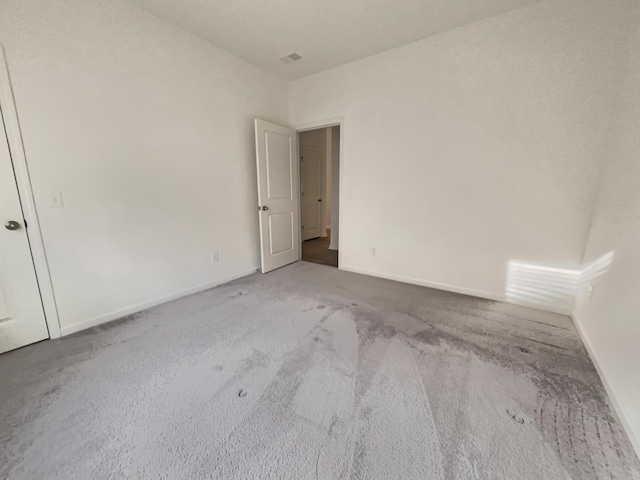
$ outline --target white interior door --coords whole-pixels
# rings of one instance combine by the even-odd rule
[[[301,151],[301,197],[302,211],[301,215],[302,227],[302,241],[322,236],[324,232],[324,205],[323,201],[324,193],[324,183],[325,169],[324,152],[313,149],[303,148]]]
[[[259,214],[261,251],[261,271],[265,273],[299,260],[300,254],[299,192],[299,175],[297,157],[296,132],[290,128],[256,119],[255,124]]]
[[[0,353],[39,341],[49,337],[28,239],[10,154],[1,115],[0,116],[0,220],[2,224],[0,228]]]

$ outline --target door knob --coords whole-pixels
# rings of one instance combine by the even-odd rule
[[[268,209],[268,207],[267,206],[263,206],[261,207],[262,211],[267,211]]]
[[[318,199],[318,202],[322,202],[322,199]]]
[[[12,220],[5,223],[5,228],[8,230],[17,230],[20,228],[20,224],[17,222]]]

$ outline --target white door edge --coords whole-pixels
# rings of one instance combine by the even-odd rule
[[[9,148],[11,155],[24,217],[28,225],[27,232],[37,279],[44,310],[45,318],[50,338],[60,338],[61,332],[59,318],[44,245],[38,219],[21,133],[4,47],[0,44],[0,100]]]

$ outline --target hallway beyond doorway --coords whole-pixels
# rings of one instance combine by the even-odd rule
[[[338,250],[329,250],[330,240],[330,229],[327,229],[328,236],[307,240],[302,243],[302,260],[309,262],[338,268]]]

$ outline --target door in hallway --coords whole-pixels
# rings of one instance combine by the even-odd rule
[[[49,337],[27,233],[27,226],[24,219],[3,120],[0,115],[0,219],[3,223],[0,227],[0,353],[33,343]]]
[[[324,193],[325,165],[324,156],[324,152],[314,149],[301,147],[301,184],[302,224],[302,237],[303,241],[322,236],[323,232],[324,214],[324,205],[323,201]]]

